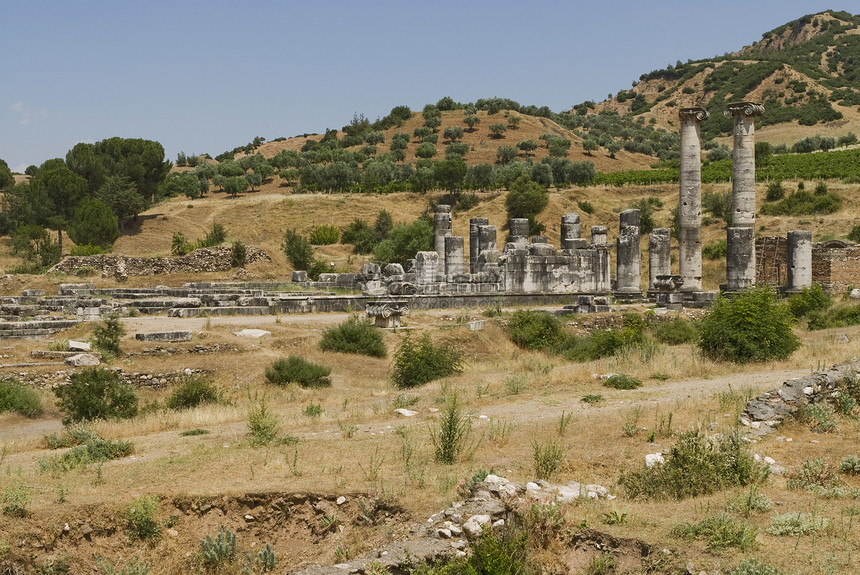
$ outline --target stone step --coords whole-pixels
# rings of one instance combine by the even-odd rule
[[[224,307],[179,308],[173,308],[168,311],[168,317],[202,317],[207,315],[212,316],[229,316],[233,315],[240,316],[271,315],[271,308],[267,306],[226,306]]]

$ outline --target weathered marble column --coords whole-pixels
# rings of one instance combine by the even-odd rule
[[[477,218],[470,218],[469,239],[469,273],[476,273],[477,259],[481,250],[479,229],[481,225],[489,225],[489,220],[486,218],[475,217]]]
[[[465,266],[465,255],[464,238],[461,236],[448,236],[444,238],[444,244],[445,256],[444,261],[445,275],[448,276],[455,274],[463,274]]]
[[[439,265],[439,260],[438,253],[434,251],[418,251],[415,260],[416,284],[432,284],[437,282]]]
[[[640,209],[627,209],[620,214],[619,235],[616,242],[616,292],[625,293],[641,293],[641,279],[640,224]]]
[[[478,240],[480,251],[488,250],[497,250],[497,229],[495,225],[481,225],[478,229]]]
[[[680,124],[680,186],[679,209],[679,272],[681,279],[681,291],[702,291],[702,250],[701,213],[701,155],[700,138],[701,122],[709,118],[710,114],[706,109],[698,107],[682,108],[679,112]]]
[[[656,284],[657,276],[667,276],[671,274],[670,230],[667,228],[657,228],[652,231],[649,236],[649,290],[656,290]]]
[[[452,235],[452,225],[451,206],[446,204],[437,204],[434,219],[434,250],[438,254],[440,263],[444,261],[444,248],[445,242],[444,237]]]
[[[591,243],[594,245],[606,245],[608,240],[608,229],[604,226],[591,226]]]
[[[792,292],[802,291],[804,287],[808,288],[812,286],[812,232],[805,230],[788,231],[787,237],[788,281],[787,291]]]
[[[581,236],[581,227],[579,214],[575,213],[567,213],[562,216],[561,221],[561,228],[560,249],[573,249],[576,243],[571,240],[578,240]]]
[[[765,108],[760,104],[751,102],[740,102],[727,105],[724,115],[734,119],[733,140],[733,153],[732,224],[727,230],[727,291],[734,291],[746,289],[755,284],[755,271],[756,267],[754,241],[755,213],[755,158],[754,117],[763,113]],[[749,242],[749,245],[740,246],[731,244],[738,241]],[[748,230],[741,233],[741,229]]]
[[[509,222],[509,227],[510,233],[508,241],[514,243],[519,241],[524,242],[528,242],[529,234],[529,220],[526,218],[511,218]]]

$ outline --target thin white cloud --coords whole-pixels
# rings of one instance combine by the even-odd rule
[[[18,121],[19,125],[24,126],[42,120],[48,119],[49,115],[47,111],[43,109],[32,110],[24,105],[22,101],[16,101],[11,104],[10,109],[18,115]]]

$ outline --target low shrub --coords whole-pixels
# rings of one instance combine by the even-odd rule
[[[230,264],[232,268],[238,268],[245,266],[247,258],[247,248],[245,244],[238,240],[234,240],[231,245],[231,260]]]
[[[776,567],[768,563],[753,558],[742,561],[739,565],[728,572],[728,575],[783,575],[783,572]]]
[[[153,495],[144,495],[139,498],[128,505],[125,512],[129,537],[141,540],[155,539],[161,534],[161,525],[158,520],[158,498]]]
[[[437,462],[449,465],[454,464],[460,454],[472,452],[477,445],[469,446],[469,439],[472,429],[471,417],[463,413],[462,405],[457,393],[452,393],[447,400],[445,408],[439,419],[437,428],[431,428],[431,440],[434,447],[434,455]]]
[[[657,321],[650,324],[649,329],[651,333],[659,342],[671,345],[677,345],[687,343],[694,343],[698,337],[698,331],[695,324],[685,319],[679,317],[667,322]]]
[[[768,511],[772,508],[773,504],[770,498],[760,492],[757,485],[753,485],[747,493],[742,493],[727,502],[726,510],[741,513],[748,517],[754,513],[762,513]]]
[[[172,237],[171,248],[172,255],[177,256],[183,256],[193,251],[197,248],[197,244],[189,241],[182,232],[175,232]]]
[[[839,471],[844,474],[856,475],[860,475],[860,458],[855,453],[844,457],[841,461]]]
[[[277,438],[281,423],[278,417],[269,410],[265,397],[255,400],[249,411],[248,418],[248,427],[251,438],[252,445],[267,445],[274,442]]]
[[[787,475],[787,487],[790,489],[808,489],[817,487],[821,487],[826,489],[838,486],[840,481],[835,469],[825,459],[808,459],[803,461],[798,467],[791,470]]]
[[[282,386],[294,383],[304,388],[311,388],[330,387],[332,382],[330,378],[331,368],[308,361],[298,356],[291,356],[277,360],[265,368],[265,377],[271,383]]]
[[[714,516],[708,517],[697,523],[683,523],[672,528],[671,534],[692,541],[698,539],[703,539],[707,540],[708,547],[712,549],[721,549],[729,547],[736,547],[742,551],[746,551],[755,548],[757,528],[745,522],[737,522],[725,512]]]
[[[766,530],[767,533],[778,536],[797,536],[815,533],[827,529],[831,522],[829,519],[811,514],[797,513],[786,513],[788,514],[777,515],[771,518],[771,524]]]
[[[810,312],[807,317],[807,328],[810,330],[817,330],[838,327],[845,327],[860,324],[860,305],[854,305],[828,309],[827,311],[815,312]]]
[[[61,455],[40,459],[39,466],[41,471],[54,474],[63,473],[81,467],[110,460],[119,459],[130,455],[134,449],[134,444],[130,441],[105,439],[94,433],[82,444],[74,447]]]
[[[564,459],[564,449],[562,443],[558,440],[543,442],[533,439],[532,446],[534,465],[536,478],[546,480],[550,478],[560,467]]]
[[[785,190],[782,184],[782,182],[777,180],[770,183],[767,188],[765,197],[766,201],[771,202],[775,202],[781,200],[785,197]]]
[[[769,472],[767,466],[756,462],[737,431],[710,439],[698,430],[682,433],[665,457],[665,463],[649,468],[645,466],[622,474],[619,483],[631,498],[665,499],[669,498],[682,499],[711,493],[727,487],[758,484],[766,478]]]
[[[107,318],[98,324],[93,330],[94,342],[95,347],[109,356],[118,356],[122,353],[120,345],[120,341],[126,332],[120,321],[115,315]]]
[[[138,396],[133,386],[122,382],[119,374],[114,371],[95,368],[86,368],[80,372],[71,374],[71,384],[57,387],[54,391],[58,398],[58,407],[67,414],[63,422],[89,421],[94,419],[131,418],[138,414]]]
[[[639,388],[643,385],[642,381],[634,377],[623,374],[615,374],[604,380],[603,386],[621,390],[630,390]]]
[[[23,384],[18,380],[13,378],[9,380],[0,381],[0,413],[5,412],[14,412],[31,418],[39,416],[43,413],[40,396],[36,390]]]
[[[179,385],[172,393],[166,402],[166,408],[177,410],[190,409],[206,403],[218,403],[220,400],[220,393],[209,378],[200,376],[183,376],[180,380]]]
[[[787,301],[788,308],[791,314],[798,319],[814,312],[821,312],[825,311],[831,307],[833,303],[832,297],[823,290],[822,286],[818,283],[814,283],[811,287],[803,287],[801,292],[790,295]]]
[[[329,245],[337,243],[340,236],[340,229],[334,225],[321,225],[315,227],[311,233],[309,240],[312,245]]]
[[[787,359],[800,345],[799,339],[791,330],[793,319],[786,305],[778,301],[773,291],[766,287],[753,289],[731,296],[720,296],[700,324],[701,330],[698,344],[703,354],[714,360],[744,363],[752,361],[766,361],[772,359]]]
[[[359,318],[358,314],[353,314],[349,319],[337,326],[324,329],[320,343],[320,348],[325,351],[334,351],[344,353],[360,354],[372,357],[385,357],[387,352],[382,333],[379,329],[375,328],[369,318]]]
[[[713,261],[716,260],[724,260],[727,254],[727,241],[724,239],[703,247],[702,250],[702,255],[705,259]]]
[[[564,340],[566,336],[560,320],[555,316],[544,311],[528,310],[517,310],[512,315],[507,325],[507,330],[512,342],[520,348],[534,350],[548,350],[559,346]]]
[[[87,256],[103,254],[109,252],[109,250],[106,250],[100,246],[94,245],[85,244],[83,245],[77,245],[71,248],[69,255],[74,256]]]
[[[855,243],[860,243],[860,224],[854,226],[848,234],[847,239]]]
[[[762,205],[761,214],[773,216],[784,215],[794,216],[830,214],[840,210],[842,206],[842,197],[833,192],[818,195],[805,190],[799,190],[790,194],[785,198],[773,203]]]
[[[24,485],[6,485],[3,489],[2,496],[0,496],[0,503],[2,503],[2,512],[7,515],[24,518],[28,516],[29,512],[27,508],[32,501],[31,492],[32,488]]]
[[[227,232],[223,225],[213,221],[212,228],[207,232],[202,240],[198,240],[199,247],[214,247],[220,245],[226,240]]]
[[[462,371],[463,352],[448,341],[434,344],[429,335],[425,334],[416,341],[408,333],[401,340],[394,354],[394,363],[392,368],[391,379],[395,386],[400,389],[416,387],[427,383]]]

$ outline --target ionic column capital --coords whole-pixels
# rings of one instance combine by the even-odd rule
[[[739,115],[752,116],[760,115],[764,113],[764,107],[762,104],[754,102],[738,102],[728,104],[724,112],[725,117],[734,117]]]
[[[707,109],[700,107],[691,107],[689,108],[681,108],[679,111],[679,118],[683,121],[687,121],[694,120],[700,122],[707,120],[711,115]]]

